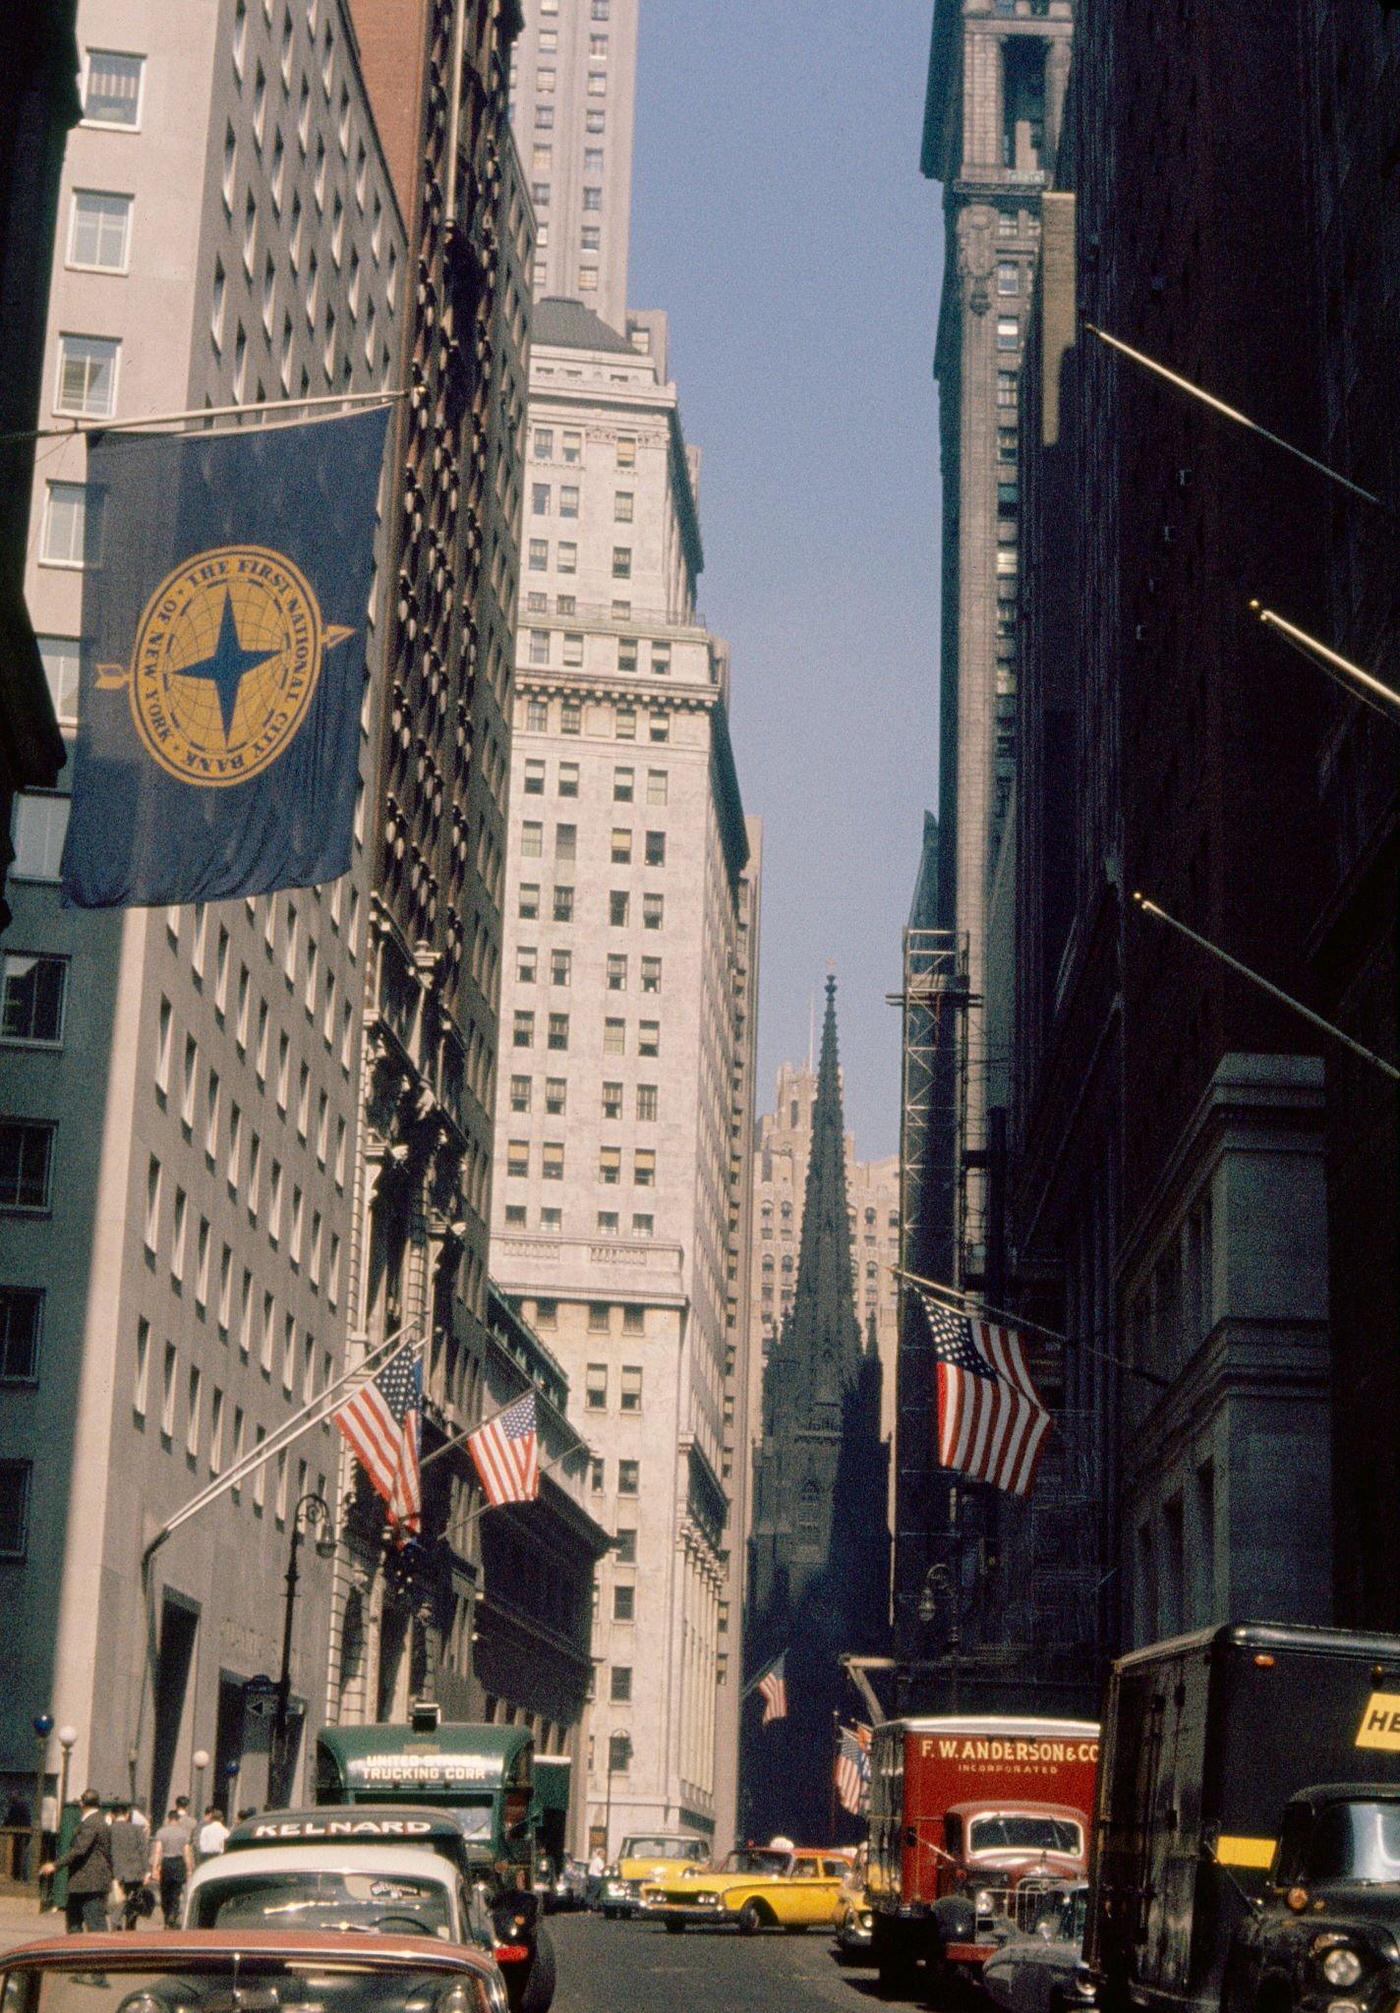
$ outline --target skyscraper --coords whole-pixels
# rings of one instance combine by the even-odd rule
[[[69,800],[49,793],[19,799],[3,987],[5,1118],[0,1123],[0,1307],[3,1313],[0,1509],[6,1597],[4,1779],[33,1785],[35,1701],[76,1727],[75,1777],[133,1789],[163,1808],[201,1746],[214,1753],[218,1784],[260,1798],[268,1784],[267,1723],[247,1710],[246,1681],[278,1667],[278,1589],[291,1519],[303,1494],[334,1492],[336,1436],[318,1428],[173,1537],[142,1580],[142,1550],[160,1524],[238,1456],[252,1451],[340,1369],[348,1324],[363,973],[370,945],[368,809],[362,798],[352,871],[334,886],[199,907],[92,914],[60,908],[55,884]],[[45,424],[375,389],[392,384],[404,284],[405,230],[368,108],[353,33],[340,0],[285,13],[206,0],[183,7],[178,35],[159,0],[82,0],[83,117],[65,161],[45,368]],[[60,721],[76,730],[84,510],[84,442],[72,436],[40,462],[28,591]],[[322,1710],[330,1575],[307,1558],[291,1662],[296,1727]],[[382,631],[373,621],[357,641],[369,667],[360,776],[371,790]],[[381,543],[377,608],[387,600]]]
[[[746,1313],[741,1261],[752,1065],[753,891],[746,829],[728,736],[728,652],[695,619],[694,590],[701,555],[690,462],[663,366],[574,302],[536,304],[531,366],[526,588],[517,662],[506,898],[508,928],[491,1270],[563,1364],[594,1459],[592,1504],[615,1544],[600,1577],[593,1767],[585,1787],[594,1828],[610,1805],[613,1845],[629,1830],[685,1825],[709,1837],[717,1825],[716,1725],[740,1618],[731,1606],[728,1466],[736,1457],[729,1411]]]
[[[592,308],[606,325],[621,331],[626,322],[633,140],[640,0],[563,0],[530,0],[513,67],[512,98],[516,130],[538,223],[533,278],[535,295],[577,299]]]

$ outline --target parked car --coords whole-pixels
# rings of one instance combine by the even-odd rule
[[[631,1834],[623,1839],[617,1861],[606,1869],[598,1905],[603,1915],[609,1919],[638,1913],[643,1884],[667,1881],[709,1865],[709,1844],[697,1835],[686,1833]]]
[[[587,1906],[588,1869],[585,1861],[567,1857],[560,1866],[553,1883],[553,1908],[558,1911],[571,1911]]]
[[[777,1846],[740,1848],[730,1853],[720,1869],[695,1871],[671,1882],[647,1884],[642,1891],[642,1913],[662,1921],[670,1933],[680,1933],[691,1925],[735,1924],[744,1935],[775,1926],[797,1934],[808,1928],[834,1924],[843,1880],[849,1872],[849,1862],[837,1853]]]
[[[174,1931],[157,1937],[120,1934],[64,1937],[14,1948],[0,1957],[0,2003],[18,2013],[62,2013],[81,2001],[86,2013],[226,2013],[235,2006],[276,2007],[279,2013],[509,2013],[502,1976],[489,1952],[422,1936],[272,1932],[251,1930],[238,1933]]]
[[[983,1965],[982,1982],[989,1996],[1007,2013],[1069,2013],[1072,2008],[1093,2006],[1095,1990],[1082,1958],[1089,1884],[1077,1883],[1061,1892],[1044,1896],[1035,1918],[1024,1928],[1013,1930]]]
[[[856,1851],[840,1889],[837,1906],[835,1933],[836,1955],[840,1963],[855,1963],[869,1961],[873,1938],[873,1917],[867,1885],[868,1847],[863,1843]]]

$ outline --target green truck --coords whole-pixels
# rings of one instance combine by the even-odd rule
[[[549,1828],[537,1783],[533,1736],[522,1727],[442,1721],[437,1705],[425,1702],[414,1707],[409,1723],[326,1727],[317,1738],[315,1796],[317,1806],[409,1805],[449,1811],[462,1832],[473,1869],[487,1889],[500,1962],[514,2013],[547,2013],[554,1994],[554,1952],[541,1913],[537,1881],[541,1834]],[[558,1790],[551,1781],[545,1791],[552,1801]]]

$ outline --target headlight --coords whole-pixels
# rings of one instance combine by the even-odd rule
[[[1360,1979],[1364,1967],[1360,1956],[1354,1949],[1344,1945],[1339,1945],[1328,1949],[1322,1959],[1322,1972],[1328,1983],[1335,1987],[1344,1989],[1352,1986]]]
[[[869,1930],[873,1929],[873,1914],[869,1911],[862,1911],[859,1916],[859,1922],[862,1929]]]
[[[995,1905],[994,1897],[991,1891],[984,1888],[977,1891],[974,1898],[975,1911],[979,1916],[993,1914]]]

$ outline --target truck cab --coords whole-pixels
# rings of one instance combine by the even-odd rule
[[[1400,1991],[1400,1785],[1334,1784],[1301,1789],[1287,1803],[1266,1888],[1238,1929],[1226,1968],[1224,1999],[1227,2013],[1370,2013],[1393,2004]]]

